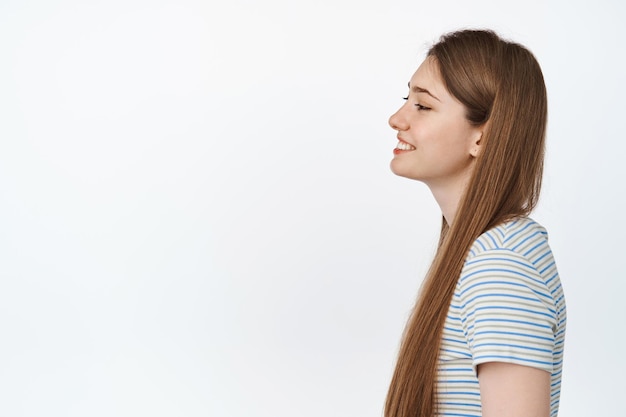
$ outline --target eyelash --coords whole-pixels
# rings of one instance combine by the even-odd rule
[[[416,108],[420,111],[431,110],[431,108],[418,104],[415,104]],[[409,99],[408,95],[407,97],[402,97],[403,100],[407,100]]]

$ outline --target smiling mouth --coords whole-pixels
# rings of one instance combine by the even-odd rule
[[[396,150],[407,151],[415,150],[416,148],[412,145],[408,143],[401,141],[399,141],[395,148]]]

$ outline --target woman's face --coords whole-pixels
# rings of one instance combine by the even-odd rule
[[[482,127],[472,126],[465,116],[466,108],[447,91],[440,76],[436,60],[430,56],[420,66],[410,80],[408,97],[402,107],[390,117],[389,124],[397,132],[398,144],[394,150],[394,157],[391,163],[391,169],[395,174],[424,182],[431,187],[464,186],[473,166],[473,161],[479,150]]]

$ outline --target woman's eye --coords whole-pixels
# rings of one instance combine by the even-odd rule
[[[418,110],[420,111],[431,110],[431,108],[424,106],[420,104],[416,103],[415,105]],[[407,101],[409,98],[409,96],[405,96],[407,97],[402,97],[403,100]]]

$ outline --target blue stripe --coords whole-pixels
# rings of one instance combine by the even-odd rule
[[[456,340],[448,338],[442,338],[442,341],[446,341],[450,343],[454,343],[461,344],[464,346],[466,345],[466,341],[464,339],[462,340]]]
[[[497,331],[486,331],[482,332],[476,332],[475,337],[479,335],[493,334],[508,335],[518,336],[537,339],[542,340],[553,342],[553,340],[555,339],[542,336],[534,335],[530,334],[513,332]]]
[[[533,277],[519,271],[500,268],[491,268],[489,269],[481,269],[465,275],[461,278],[460,283],[467,280],[471,277],[478,274],[493,272],[509,273],[514,275],[523,277],[536,283],[542,286],[547,288],[545,282],[539,279],[533,278]],[[505,281],[490,281],[486,282],[479,282],[470,286],[464,290],[461,290],[461,296],[470,289],[477,285],[483,285],[490,282],[502,284],[507,284],[520,286],[522,284]],[[490,275],[488,275],[489,278],[494,278]]]
[[[451,327],[444,326],[444,330],[447,330],[451,332],[462,333],[463,333],[463,331],[459,329],[449,328]]]
[[[524,227],[520,229],[515,232],[511,233],[508,237],[503,240],[503,243],[507,243],[508,241],[512,239],[516,236],[524,231],[532,225],[533,225],[533,223],[529,223],[524,226]]]
[[[541,292],[533,289],[529,286],[525,284],[515,282],[507,281],[503,281],[492,280],[486,281],[478,282],[467,287],[466,289],[462,290],[460,296],[462,297],[469,291],[479,286],[492,285],[494,284],[507,285],[518,287],[526,288],[530,290],[536,294],[552,300],[551,294]],[[512,272],[522,276],[526,276],[518,272],[513,271],[506,271],[494,269],[490,271]],[[544,284],[540,281],[538,281],[542,284]],[[537,281],[533,279],[533,281]]]
[[[437,402],[437,404],[443,405],[460,406],[475,407],[479,408],[482,406],[479,404],[464,403],[458,402]]]
[[[532,261],[532,264],[535,265],[541,261],[542,259],[551,254],[551,251],[549,250],[548,249],[545,253]]]
[[[529,301],[542,305],[541,301],[539,299],[508,294],[495,293],[491,294],[487,294],[476,296],[468,301],[468,302],[462,305],[462,308],[467,308],[467,305],[475,301],[480,298],[491,297],[504,297],[508,298],[519,299]],[[554,312],[552,309],[548,309],[549,311]]]
[[[448,383],[467,383],[471,384],[478,385],[478,380],[457,380],[449,379],[445,382]]]
[[[475,318],[477,314],[477,310],[476,310],[469,313],[461,319],[461,323],[464,325],[469,321]],[[538,312],[529,311],[533,314],[540,317],[545,317],[553,321],[555,320],[554,313],[553,314]],[[512,308],[496,306],[494,307],[489,307],[490,309],[499,310],[515,310]],[[552,325],[546,325],[545,329],[552,329]],[[514,319],[504,319],[502,320],[514,321]],[[488,320],[488,318],[483,318],[482,320]],[[534,323],[535,326],[539,324]],[[527,323],[532,323],[531,321]],[[472,325],[470,328],[474,326]]]
[[[489,231],[484,234],[491,240],[494,247],[497,247],[498,246],[495,239],[492,236],[489,232]]]
[[[522,254],[525,256],[527,256],[531,253],[536,249],[544,245],[547,245],[547,241],[542,241],[529,249],[529,250]]]
[[[474,358],[475,360],[490,359],[508,359],[520,361],[524,362],[540,364],[553,366],[554,365],[550,362],[541,361],[518,357],[514,356],[496,355],[487,355],[483,356],[479,356]]]
[[[440,368],[439,371],[446,372],[472,372],[473,374],[473,368],[469,367],[471,368]]]
[[[553,280],[557,277],[558,277],[558,271],[555,271],[555,272],[550,278],[546,280],[546,285],[548,285]]]
[[[479,392],[456,391],[455,391],[442,391],[438,393],[440,395],[438,396],[453,395],[466,395],[475,396],[479,397],[480,396]]]
[[[527,346],[501,343],[481,343],[483,344],[478,344],[473,347],[476,349],[482,347],[492,346],[507,347],[529,350],[543,352],[552,354],[552,351],[548,349],[544,349],[531,347]]]
[[[536,231],[533,234],[529,235],[522,240],[516,245],[511,249],[514,251],[516,251],[519,247],[524,245],[525,243],[534,238],[540,233]]]
[[[481,319],[475,320],[475,323],[484,323],[493,322],[510,323],[523,324],[531,326],[533,326],[545,329],[551,329],[552,327],[553,326],[536,323],[525,321],[508,319],[488,318],[484,319]]]
[[[496,261],[501,261],[518,264],[528,269],[535,271],[535,268],[531,266],[527,263],[514,259],[510,258],[498,257],[491,257],[489,258],[484,258],[474,259],[470,261],[467,262],[466,265],[472,265],[476,263]]]
[[[504,226],[507,229],[511,229],[519,223],[520,219],[519,218],[514,220],[509,224]],[[532,221],[528,223],[533,223]],[[530,220],[529,218],[528,220]]]
[[[467,358],[471,358],[471,355],[466,352],[457,351],[450,349],[441,349],[441,351],[450,353],[454,353],[462,356]]]
[[[555,266],[555,261],[552,261],[550,264],[540,271],[539,270],[540,274],[544,274],[545,272],[546,271],[552,267]]]
[[[531,310],[529,309],[517,307],[499,306],[483,306],[481,307],[475,308],[473,312],[468,314],[468,319],[475,312],[486,310],[500,310],[511,311],[531,313],[532,314],[545,316],[549,318],[554,319],[554,315],[546,313],[542,311]]]

